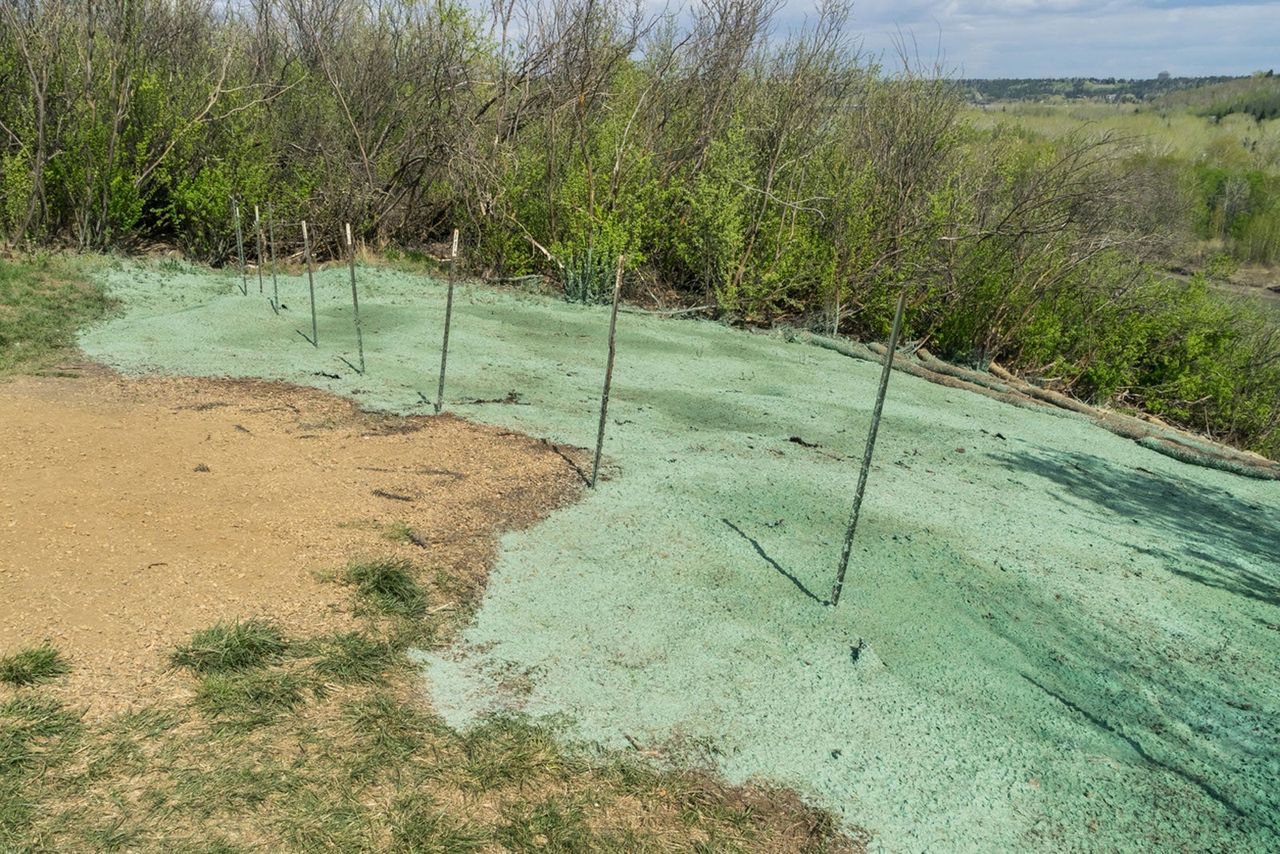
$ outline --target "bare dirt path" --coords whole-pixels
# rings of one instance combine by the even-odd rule
[[[186,692],[189,681],[168,669],[167,655],[192,632],[221,619],[269,616],[297,634],[353,627],[347,590],[321,578],[355,556],[401,554],[428,569],[448,572],[462,584],[481,585],[500,529],[531,524],[574,492],[574,474],[553,448],[514,434],[449,418],[386,418],[359,413],[352,404],[321,392],[262,382],[179,379],[125,379],[93,366],[76,366],[80,377],[18,378],[0,387],[0,654],[49,640],[71,661],[65,691],[97,717]],[[419,543],[389,541],[388,526],[408,525]]]

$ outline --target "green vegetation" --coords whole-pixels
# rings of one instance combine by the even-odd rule
[[[415,534],[411,527],[403,522],[395,522],[387,525],[383,529],[383,536],[390,541],[409,544],[415,543]]]
[[[251,729],[273,721],[277,715],[295,709],[302,701],[302,687],[297,677],[282,671],[271,671],[266,673],[252,672],[212,673],[201,680],[195,698],[195,706],[207,718],[215,723],[215,729]]]
[[[288,648],[288,643],[277,626],[269,620],[252,619],[242,621],[222,622],[196,633],[188,644],[182,646],[171,656],[174,666],[186,667],[199,674],[215,674],[255,667],[280,658]]]
[[[460,852],[512,847],[516,850],[855,851],[859,842],[838,833],[831,816],[762,789],[728,789],[704,774],[663,771],[630,760],[561,747],[546,727],[522,718],[502,717],[457,733],[421,707],[410,684],[405,650],[365,631],[284,643],[278,631],[261,622],[218,624],[198,633],[173,656],[195,671],[195,695],[189,707],[155,707],[90,724],[36,688],[0,705],[0,850],[245,852],[249,851]]]
[[[1148,144],[1100,137],[1089,127],[1044,134],[1019,121],[967,123],[963,88],[928,69],[889,75],[857,52],[847,4],[836,2],[784,40],[768,37],[774,7],[760,0],[710,4],[668,21],[637,19],[618,1],[572,0],[516,39],[507,20],[448,1],[424,10],[405,0],[371,10],[310,0],[258,3],[249,19],[153,0],[104,9],[87,28],[70,0],[38,0],[24,13],[0,11],[0,121],[12,131],[0,141],[0,232],[11,246],[64,241],[87,250],[129,246],[139,239],[171,241],[192,258],[224,263],[236,255],[230,199],[238,198],[252,258],[252,207],[274,207],[282,249],[299,249],[299,219],[312,220],[317,254],[336,254],[340,224],[349,221],[365,244],[412,258],[461,227],[468,265],[501,276],[544,274],[559,278],[569,299],[595,301],[608,292],[613,258],[626,255],[631,293],[701,305],[729,321],[800,324],[866,338],[885,336],[896,289],[908,281],[928,284],[909,312],[907,335],[953,361],[982,364],[995,360],[1105,402],[1151,406],[1182,423],[1264,452],[1276,453],[1276,432],[1236,414],[1277,405],[1233,364],[1224,378],[1232,393],[1208,401],[1165,396],[1220,379],[1201,375],[1213,358],[1186,359],[1176,338],[1151,334],[1140,341],[1160,372],[1100,362],[1133,333],[1117,306],[1156,306],[1172,314],[1157,323],[1175,329],[1200,313],[1194,292],[1183,303],[1158,281],[1160,267],[1207,268],[1213,258],[1271,265],[1280,259],[1280,194],[1267,78],[1220,82],[1204,105],[1157,107],[1151,97],[1192,98],[1191,81],[1073,81],[1061,95],[1132,96],[1149,124],[1170,124]],[[1247,125],[1242,137],[1177,155],[1186,119],[1209,127]],[[1249,332],[1250,371],[1276,362]],[[1047,85],[1002,90],[1004,96],[1032,96]]]
[[[424,613],[427,603],[427,596],[415,578],[416,572],[411,562],[403,559],[388,559],[354,562],[347,566],[343,574],[343,581],[354,586],[361,599],[375,611],[403,617],[417,617]]]
[[[79,326],[105,315],[109,304],[100,287],[89,280],[87,264],[54,256],[43,255],[22,261],[0,260],[0,376],[21,370],[36,370],[46,367],[65,355],[74,344],[74,335]]]
[[[400,660],[400,651],[393,644],[361,632],[349,632],[320,640],[319,656],[314,666],[317,672],[325,679],[343,683],[375,683]]]
[[[53,680],[69,672],[70,668],[66,661],[56,649],[47,645],[23,650],[8,656],[0,657],[0,681],[17,687],[33,685]]]
[[[1280,118],[1280,79],[1272,72],[1245,77],[1198,87],[1162,97],[1158,102],[1159,106],[1166,109],[1187,108],[1198,115],[1211,117],[1216,121],[1232,114],[1248,115],[1259,123],[1272,119]]]
[[[1152,100],[1172,93],[1225,83],[1238,79],[1223,76],[1190,78],[1184,77],[1161,76],[1149,79],[1099,78],[1046,78],[1018,79],[1000,78],[963,80],[959,83],[969,100],[980,103],[994,101],[1072,101],[1087,100],[1132,102]]]

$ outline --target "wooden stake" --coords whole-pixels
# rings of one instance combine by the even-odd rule
[[[876,399],[849,522],[845,536],[835,583],[832,590],[830,604],[834,607],[838,605],[849,560],[870,469],[885,397],[899,338],[907,293],[905,285],[898,298],[889,342]]]
[[[256,257],[257,265],[257,271],[260,289],[260,294],[264,293],[263,274],[262,270],[263,264],[264,245],[259,206],[255,204],[254,209],[257,253]]]
[[[455,274],[459,245],[459,230],[455,228],[452,234],[452,239],[448,277],[446,307],[445,313],[440,370],[436,400],[434,406],[434,410],[437,415],[442,411],[447,361],[455,280]]]
[[[365,361],[364,356],[361,323],[359,313],[354,246],[351,227],[350,223],[346,223],[346,238],[349,251],[349,261],[352,292],[354,322],[357,338],[359,367],[358,372],[363,375],[365,371]]]
[[[606,427],[607,411],[610,397],[611,383],[616,351],[615,341],[616,327],[625,257],[620,255],[617,262],[608,340],[608,351],[597,438],[593,467],[590,485],[594,489],[598,478]]]
[[[247,286],[247,278],[245,264],[241,222],[238,201],[233,198],[233,211],[236,233],[238,258],[242,277],[242,294],[247,296],[248,291]]]
[[[268,202],[268,215],[267,219],[269,236],[269,245],[271,268],[271,272],[273,283],[273,305],[278,311],[279,307],[278,286],[277,278],[276,243],[274,235],[273,206],[271,202]]]
[[[312,258],[310,250],[307,224],[305,220],[301,222],[304,245],[304,256],[309,283],[312,330],[311,343],[318,348],[316,308]]]

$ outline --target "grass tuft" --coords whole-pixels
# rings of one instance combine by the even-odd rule
[[[542,773],[556,773],[566,764],[550,730],[521,715],[499,714],[487,718],[467,732],[461,740],[463,759],[460,769],[464,775],[457,781],[460,787],[474,791],[488,791],[509,785],[522,786]]]
[[[499,842],[513,852],[569,852],[598,850],[582,807],[564,798],[552,797],[537,803],[515,803],[504,810],[505,823],[496,834]]]
[[[50,758],[56,755],[73,739],[81,733],[82,727],[80,716],[68,710],[56,699],[32,695],[19,695],[0,706],[0,775],[38,764],[47,764]]]
[[[28,686],[50,681],[68,673],[70,668],[67,662],[55,648],[46,645],[20,651],[10,656],[0,657],[0,680],[17,687]]]
[[[214,673],[206,676],[199,685],[195,699],[195,706],[220,729],[231,731],[245,731],[274,722],[278,716],[299,706],[303,702],[302,683],[298,678],[284,671],[275,670],[264,672]]]
[[[356,587],[357,594],[375,610],[388,614],[407,617],[421,616],[426,610],[427,596],[416,580],[412,563],[402,559],[380,559],[366,562],[354,562],[348,565],[343,576],[346,582]]]
[[[439,808],[428,795],[415,792],[399,799],[393,806],[389,818],[392,837],[392,851],[424,854],[462,854],[483,849],[488,842],[487,834],[468,823],[458,821]]]
[[[350,632],[333,636],[319,642],[320,656],[314,665],[316,671],[326,679],[345,684],[372,683],[380,681],[386,672],[400,664],[398,650],[390,643],[371,636],[363,632]]]
[[[395,522],[384,526],[383,533],[384,538],[393,542],[415,545],[417,541],[415,533],[411,527],[403,522]]]
[[[442,731],[442,725],[387,693],[379,692],[348,705],[344,714],[352,733],[359,741],[361,749],[351,751],[350,771],[354,777],[365,777],[379,768],[403,762],[424,747],[429,737]]]
[[[226,623],[221,622],[194,634],[189,643],[179,648],[170,658],[175,666],[187,667],[199,674],[223,673],[255,667],[279,660],[289,645],[278,627],[270,621],[259,619]]]

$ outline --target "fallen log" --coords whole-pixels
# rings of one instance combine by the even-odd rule
[[[1092,406],[1055,391],[1037,386],[1022,379],[995,363],[991,363],[989,374],[938,360],[925,348],[918,348],[915,359],[897,352],[893,357],[894,368],[937,384],[979,394],[1023,408],[1049,412],[1062,417],[1083,418],[1121,437],[1133,440],[1143,447],[1183,462],[1257,479],[1280,480],[1280,464],[1259,455],[1226,446],[1177,429],[1155,418],[1145,419]],[[815,345],[854,358],[881,364],[887,354],[884,346],[874,342],[868,345],[846,339],[837,339],[789,329],[784,335],[789,340]]]

